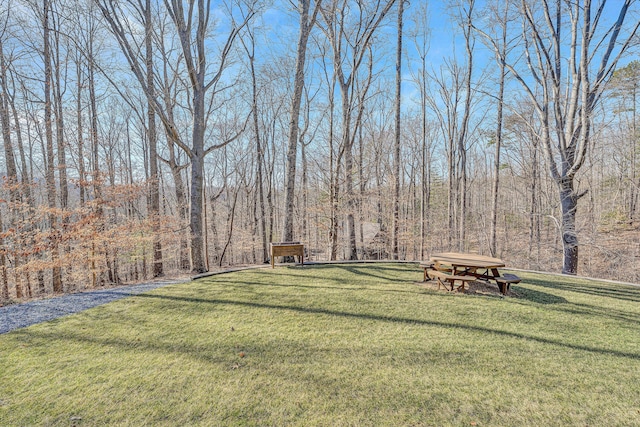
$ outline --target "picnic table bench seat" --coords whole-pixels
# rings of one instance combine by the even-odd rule
[[[435,264],[431,262],[422,262],[419,267],[423,268],[423,281],[427,281],[432,278],[428,276],[430,271],[439,271],[448,273],[452,273],[452,268],[444,266],[440,264]]]
[[[472,282],[476,280],[476,276],[466,275],[453,275],[447,272],[434,269],[425,270],[426,277],[435,278],[438,283],[438,290],[442,285],[445,289],[453,291],[455,282],[460,280],[461,284],[455,289],[459,291],[464,290],[465,286],[468,282]]]
[[[499,277],[495,277],[494,281],[495,280],[502,294],[506,294],[507,290],[510,288],[510,284],[516,284],[521,282],[521,279],[517,275],[513,274],[507,274]]]

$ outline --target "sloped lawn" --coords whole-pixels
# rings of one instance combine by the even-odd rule
[[[519,297],[464,295],[428,290],[415,283],[423,277],[420,268],[411,264],[347,264],[252,270],[218,276],[169,287],[92,309],[69,317],[0,335],[0,426],[47,425],[180,425],[419,426],[537,426],[548,425],[593,426],[640,426],[640,288],[553,276],[517,273],[525,280],[512,288]]]

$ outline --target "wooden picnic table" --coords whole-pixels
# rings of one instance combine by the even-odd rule
[[[517,283],[521,281],[516,275],[501,275],[498,269],[506,266],[505,263],[500,259],[482,255],[474,254],[451,252],[437,253],[431,255],[428,263],[420,264],[424,269],[424,276],[425,282],[431,274],[438,279],[439,283],[444,284],[446,289],[447,282],[451,286],[450,290],[454,290],[454,282],[457,280],[463,283],[458,289],[464,289],[465,283],[478,279],[489,281],[494,280],[497,284],[501,293],[506,294],[508,288],[511,283]]]

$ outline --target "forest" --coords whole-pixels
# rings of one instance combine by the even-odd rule
[[[640,278],[640,156],[637,106],[640,81],[640,7],[636,0],[483,0],[286,0],[2,0],[0,7],[0,126],[3,149],[0,154],[0,303],[169,276],[196,274],[227,267],[269,262],[269,242],[301,241],[308,260],[425,259],[432,252],[453,251],[472,252],[501,257],[510,267],[638,282]]]

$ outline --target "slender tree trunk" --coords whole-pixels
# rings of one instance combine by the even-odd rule
[[[500,160],[502,137],[503,107],[505,80],[505,70],[504,61],[501,57],[499,91],[498,96],[497,125],[495,137],[495,151],[494,174],[494,179],[492,189],[491,227],[490,230],[490,252],[492,257],[497,257],[497,226],[498,204],[500,173]],[[503,35],[503,42],[506,38],[506,26]]]
[[[191,207],[190,214],[191,248],[192,272],[196,274],[207,272],[203,249],[204,250],[202,215],[203,178],[204,158],[204,117],[205,113],[204,100],[204,94],[198,90],[194,90],[193,102],[194,106],[194,119],[198,125],[194,125],[191,152],[192,150],[191,163],[191,182],[190,195]]]
[[[7,75],[7,69],[3,49],[2,40],[0,37],[0,128],[4,145],[6,173],[6,180],[5,184],[8,186],[10,202],[8,205],[9,209],[9,228],[16,229],[16,222],[22,222],[20,218],[22,208],[20,205],[21,198],[18,185],[18,179],[17,168],[14,154],[13,143],[11,136],[11,124],[9,107],[10,97],[8,92]],[[7,261],[5,250],[8,249],[5,245],[4,239],[0,237],[0,247],[2,251],[0,255],[0,266],[2,281],[2,300],[8,300],[9,296],[8,282]],[[13,269],[17,271],[20,261],[20,255],[14,242],[14,262]],[[22,298],[22,289],[17,273],[16,276],[15,285],[17,298]],[[4,224],[0,214],[0,230],[4,231]],[[23,182],[22,188],[28,188],[27,182]],[[16,132],[20,123],[16,121]],[[15,242],[21,236],[17,236],[13,238]],[[18,146],[23,141],[18,140]],[[27,202],[30,202],[30,197],[27,197]],[[21,244],[26,246],[26,241]],[[27,224],[25,228],[29,228]]]
[[[460,184],[459,225],[459,241],[458,250],[465,251],[466,242],[467,216],[467,192],[468,188],[467,183],[467,138],[471,113],[472,89],[471,85],[473,69],[473,58],[472,23],[472,17],[475,0],[469,2],[464,31],[465,35],[465,43],[467,58],[467,65],[464,112],[458,142],[460,166]]]
[[[152,42],[153,34],[153,29],[151,9],[151,0],[146,0],[144,12],[145,26],[145,58],[148,108],[147,109],[149,156],[149,214],[152,224],[152,230],[154,234],[153,241],[153,277],[160,277],[164,275],[162,247],[159,234],[160,224],[159,212],[160,210],[157,146],[156,116],[155,107],[155,75],[153,67],[153,46]]]
[[[456,173],[455,148],[453,140],[450,136],[447,140],[449,148],[447,152],[448,174],[448,189],[447,206],[448,220],[447,224],[448,228],[447,239],[447,246],[450,250],[453,244],[454,236],[456,232],[455,223],[455,201],[456,197],[455,184]]]
[[[301,152],[302,170],[302,197],[303,195],[302,204],[303,217],[302,228],[302,235],[305,242],[311,243],[311,237],[309,233],[309,229],[308,225],[309,221],[308,196],[309,191],[308,186],[308,161],[306,151],[307,144],[304,143],[304,141],[300,141]],[[305,258],[309,255],[305,254]]]
[[[17,169],[11,135],[11,125],[9,109],[9,101],[6,66],[3,50],[2,38],[0,40],[0,125],[2,133],[2,139],[4,147],[5,160],[7,183],[9,186],[11,202],[16,202],[18,197],[16,189],[16,185],[18,184]]]
[[[300,14],[300,29],[297,48],[294,87],[291,106],[291,115],[289,123],[288,145],[287,156],[287,169],[285,195],[285,213],[282,238],[283,241],[292,241],[294,237],[293,225],[296,170],[299,117],[302,93],[304,85],[304,71],[306,59],[306,52],[309,36],[316,19],[320,4],[320,0],[317,0],[315,10],[309,19],[310,0],[299,0]]]
[[[401,66],[402,54],[403,10],[404,12],[404,0],[398,0],[397,42],[396,53],[396,72],[395,125],[394,165],[394,186],[393,209],[393,236],[392,247],[393,259],[399,259],[398,247],[399,233],[399,214],[400,184],[401,180],[400,173],[401,133],[401,94],[402,70]]]
[[[7,265],[5,252],[3,249],[0,253],[0,276],[1,286],[0,297],[0,301],[9,301],[9,284],[6,263]],[[21,292],[20,287],[18,281],[16,281],[16,298],[21,298]],[[4,226],[2,216],[2,211],[0,208],[0,230],[4,231]],[[5,248],[5,244],[4,240],[0,235],[0,247]]]
[[[60,207],[62,211],[67,211],[69,202],[69,192],[67,176],[66,153],[65,130],[63,105],[64,105],[62,86],[64,82],[61,78],[61,71],[63,65],[60,56],[60,31],[54,31],[54,54],[52,60],[54,64],[54,79],[53,83],[54,93],[54,111],[56,126],[57,169],[58,171],[60,194]],[[69,221],[68,216],[63,214],[61,221],[61,228],[59,232],[60,237],[68,227]],[[63,247],[63,251],[65,255],[69,253],[71,249],[66,243]],[[59,25],[54,18],[52,22],[54,29]],[[60,267],[60,279],[62,282],[62,275],[63,269]],[[70,273],[72,265],[68,264],[67,271]],[[55,16],[56,11],[52,11],[52,16]],[[58,292],[63,292],[61,287]]]
[[[173,178],[178,214],[180,221],[181,227],[189,223],[189,205],[186,192],[185,185],[182,174],[183,166],[179,165],[179,160],[176,155],[177,135],[169,131],[165,125],[165,131],[167,147],[169,156],[166,163],[169,167]],[[165,84],[163,92],[163,98],[166,109],[165,114],[169,123],[175,123],[173,102],[170,90],[168,65],[165,60],[163,64],[163,77]],[[183,270],[190,270],[189,244],[187,234],[181,231],[179,241],[179,268]],[[162,55],[166,58],[166,53],[163,45],[161,42]]]
[[[268,245],[266,227],[266,216],[264,196],[263,185],[263,169],[264,155],[261,140],[260,130],[258,118],[257,87],[255,68],[255,46],[252,42],[252,51],[249,57],[252,82],[252,109],[254,132],[256,144],[257,163],[256,172],[256,179],[255,183],[257,191],[260,211],[260,234],[262,246],[262,262],[267,263],[270,255]]]
[[[226,253],[230,245],[232,239],[234,228],[235,212],[237,204],[237,198],[240,189],[236,188],[233,198],[233,202],[227,219],[228,227],[229,230],[227,239],[221,253],[219,261],[219,267],[221,267]]]
[[[364,212],[364,208],[366,184],[364,169],[364,146],[363,127],[359,125],[358,130],[359,153],[358,160],[359,195],[358,202],[359,228],[359,240],[362,253],[362,259],[367,259],[367,251],[364,242],[364,223],[365,219]]]
[[[69,195],[67,177],[66,154],[66,149],[64,125],[64,116],[63,107],[64,103],[62,91],[63,80],[61,78],[61,69],[62,65],[60,57],[60,35],[57,30],[54,37],[55,47],[53,61],[55,65],[54,74],[55,80],[53,85],[54,89],[54,111],[56,123],[57,160],[58,161],[57,168],[59,177],[60,197],[60,205],[61,209],[66,210],[68,206]],[[63,223],[67,222],[63,218]]]
[[[335,107],[333,91],[335,88],[335,73],[331,81],[331,89],[329,95],[329,130],[328,134],[329,146],[329,165],[330,221],[329,235],[330,251],[330,260],[336,260],[338,249],[338,206],[339,184],[339,167],[340,159],[338,155],[334,154],[334,125],[335,127],[334,112]]]
[[[95,82],[95,66],[93,52],[93,34],[88,47],[88,81],[90,121],[91,153],[90,155],[92,166],[93,197],[96,204],[96,232],[99,234],[103,232],[105,227],[104,218],[102,192],[102,178],[100,164],[99,149],[100,145],[98,123],[97,100]],[[92,286],[96,287],[98,283],[98,279],[102,277],[102,273],[97,262],[98,256],[95,240],[91,244],[90,268],[92,273]]]
[[[347,229],[349,246],[348,260],[357,260],[357,253],[354,212],[355,208],[355,200],[353,188],[353,140],[351,136],[351,113],[349,103],[349,87],[340,83],[342,95],[342,107],[343,111],[342,132],[342,146],[344,147],[345,169],[345,193],[347,205]]]
[[[24,147],[24,142],[23,140],[18,111],[13,98],[11,98],[10,103],[12,111],[17,146],[19,154],[21,167],[21,175],[23,200],[31,210],[33,208],[33,200],[31,190],[29,174]]]
[[[537,144],[533,144],[532,163],[531,168],[532,172],[531,176],[530,197],[530,224],[529,247],[529,258],[530,260],[529,269],[538,269],[540,241],[540,223],[537,197],[538,199],[538,183],[539,179],[538,152]],[[533,266],[530,261],[534,259],[533,247],[535,243],[538,250],[535,258],[536,262]]]
[[[34,210],[34,202],[32,197],[31,188],[24,147],[18,110],[15,104],[15,87],[12,96],[9,96],[6,84],[2,90],[7,96],[12,112],[16,142],[19,154],[21,167],[21,184],[20,188],[22,192],[21,196],[13,196],[12,199],[20,197],[24,205],[10,215],[11,221],[18,221],[21,225],[21,238],[24,246],[33,247],[32,221],[32,217]],[[32,296],[29,274],[28,268],[23,269],[24,278],[28,297]],[[21,256],[16,254],[16,272],[17,270],[17,265],[22,258],[26,264],[30,256],[25,254]],[[16,273],[16,287],[21,288],[21,281]],[[7,171],[11,162],[11,156],[6,155]],[[3,61],[2,54],[0,46],[0,61]],[[6,75],[0,79],[6,83]],[[0,63],[0,68],[4,69],[4,65]],[[11,154],[13,153],[13,148],[10,144]],[[6,177],[10,177],[9,172]],[[10,138],[6,140],[11,142]],[[6,143],[4,148],[7,149]],[[17,182],[17,175],[15,179]]]
[[[637,150],[638,138],[636,121],[637,113],[637,95],[638,85],[635,80],[631,88],[632,106],[632,113],[631,136],[630,140],[631,168],[630,174],[631,174],[630,198],[629,207],[629,220],[632,225],[634,223],[638,196],[636,188],[637,184]]]
[[[56,207],[56,198],[55,167],[53,143],[52,114],[52,102],[51,98],[52,84],[52,77],[49,26],[49,14],[50,0],[43,0],[44,11],[43,12],[43,30],[44,39],[43,58],[45,75],[44,88],[45,101],[44,110],[44,114],[46,145],[47,166],[45,175],[46,179],[48,205],[50,210],[49,218],[51,230],[50,235],[51,245],[52,277],[53,289],[54,293],[62,293],[63,289],[61,273],[61,269],[59,265],[59,250],[57,224],[57,218],[53,211]]]
[[[77,124],[78,146],[77,144],[78,154],[79,193],[80,207],[85,206],[86,196],[86,174],[84,146],[84,133],[82,101],[82,95],[84,84],[83,73],[80,54],[78,57],[76,63],[77,91],[76,106]]]

